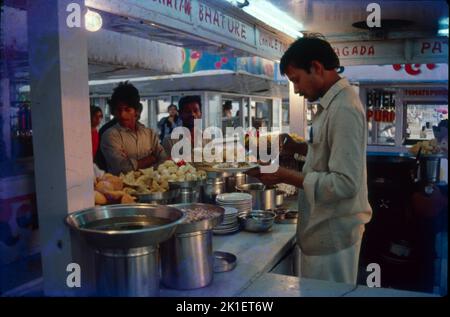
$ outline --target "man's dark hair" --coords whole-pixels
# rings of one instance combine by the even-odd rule
[[[91,120],[97,112],[101,112],[103,115],[103,112],[101,108],[97,106],[93,105],[91,105],[90,108],[90,114]]]
[[[201,97],[197,95],[192,95],[188,96],[185,96],[180,99],[178,103],[178,108],[180,112],[183,112],[184,108],[185,105],[191,103],[195,102],[199,104],[200,109],[200,111],[202,107],[201,102]]]
[[[226,101],[223,105],[223,110],[232,110],[232,102],[230,101]]]
[[[339,59],[332,47],[327,41],[316,36],[298,38],[288,49],[281,58],[280,65],[280,72],[284,75],[290,65],[297,68],[302,69],[309,73],[311,66],[313,60],[320,62],[326,70],[332,70],[340,67]]]
[[[139,92],[136,87],[127,81],[123,82],[120,82],[116,88],[114,88],[111,98],[107,101],[110,108],[110,111],[113,115],[119,102],[122,102],[133,108],[138,112],[142,111],[142,106],[140,103],[140,97]]]
[[[177,106],[174,104],[170,104],[167,109],[167,111],[171,111],[169,110],[174,107],[177,111],[178,110]]]

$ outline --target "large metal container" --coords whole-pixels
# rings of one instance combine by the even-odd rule
[[[176,234],[170,239],[161,245],[162,281],[165,286],[176,289],[194,289],[204,287],[210,284],[213,279],[213,267],[214,261],[212,243],[212,230],[198,231],[190,233],[182,233]]]
[[[214,204],[216,199],[216,196],[225,192],[225,182],[223,178],[221,177],[218,177],[214,178],[208,178],[203,186],[202,195],[202,201],[203,203]]]
[[[439,181],[440,173],[440,161],[442,156],[438,155],[432,155],[428,156],[421,156],[420,159],[419,170],[420,168],[420,180],[425,181],[431,183],[435,183]]]
[[[236,187],[237,190],[242,192],[249,193],[252,197],[252,210],[270,210],[276,208],[276,188],[267,186],[261,183],[248,183],[250,184],[245,184],[237,186]]]
[[[181,188],[179,198],[177,199],[177,203],[184,203],[182,204],[191,203],[196,203],[200,202],[201,198],[201,186],[196,186],[198,187],[186,188]]]
[[[92,208],[73,213],[66,217],[66,222],[74,234],[80,239],[84,239],[87,245],[95,250],[96,295],[101,296],[159,296],[159,271],[158,244],[170,238],[174,233],[177,225],[185,219],[184,213],[178,209],[172,207],[143,204],[130,204],[128,205],[114,205]]]
[[[215,205],[201,204],[178,204],[172,206],[178,209],[191,208],[199,207],[216,212],[219,216],[206,220],[181,224],[177,229],[173,237],[161,244],[161,272],[162,283],[169,288],[182,289],[194,289],[204,287],[210,284],[213,279],[213,266],[214,264],[212,246],[212,231],[211,229],[223,221],[224,209]]]
[[[242,173],[236,173],[230,175],[225,178],[226,186],[225,185],[227,194],[228,193],[235,192],[237,186],[240,186],[246,183],[247,183],[248,176],[246,174]]]

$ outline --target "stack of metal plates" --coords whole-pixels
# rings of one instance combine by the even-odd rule
[[[216,197],[216,201],[219,206],[225,209],[224,218],[223,222],[218,226],[213,229],[213,234],[226,234],[233,233],[239,231],[239,224],[238,220],[237,215],[244,212],[247,213],[251,212],[252,208],[252,195],[245,193],[236,192],[234,193],[229,193],[221,194]]]
[[[239,224],[237,216],[239,211],[235,208],[231,207],[222,207],[225,209],[223,222],[217,226],[213,228],[213,233],[218,235],[222,234],[226,234],[233,233],[239,231]]]

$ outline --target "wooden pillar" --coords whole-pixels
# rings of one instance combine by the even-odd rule
[[[89,107],[87,50],[86,31],[84,27],[84,0],[28,0],[28,31],[30,78],[32,110],[34,158],[35,166],[35,176],[45,296],[69,296],[79,294],[80,289],[67,287],[66,280],[69,274],[66,270],[68,264],[73,262],[77,247],[72,241],[69,231],[63,222],[66,215],[71,212],[94,206],[93,183],[93,170]],[[78,4],[81,9],[81,26],[69,28],[67,24],[67,8],[68,4]],[[83,284],[83,267],[81,267],[81,280]]]

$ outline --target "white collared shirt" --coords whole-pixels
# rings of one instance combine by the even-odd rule
[[[298,226],[298,232],[299,244],[305,254],[313,255],[330,254],[349,247],[361,239],[364,231],[364,224],[371,220],[372,210],[368,202],[367,183],[366,158],[367,127],[365,113],[359,97],[346,78],[342,78],[332,86],[320,100],[321,110],[313,119],[312,128],[313,140],[309,145],[305,164],[303,168],[304,178],[303,190],[299,192],[299,202],[300,220]]]

